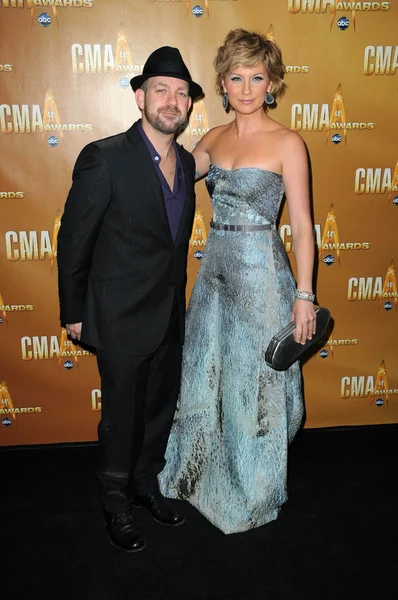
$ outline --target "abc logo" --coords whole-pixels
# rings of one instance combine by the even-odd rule
[[[199,261],[203,256],[203,252],[199,250],[194,253],[194,258],[198,259]]]
[[[325,349],[324,349],[320,351],[319,356],[322,358],[327,358],[329,354],[329,352]]]
[[[388,311],[392,309],[392,303],[390,301],[386,301],[388,302],[385,302],[383,306],[384,310]]]
[[[341,142],[341,138],[342,139],[340,134],[334,134],[331,139],[334,144],[338,144]]]
[[[333,264],[334,264],[335,260],[333,256],[331,255],[327,255],[324,259],[324,263],[329,266]]]
[[[203,8],[201,6],[197,5],[193,7],[192,12],[193,15],[198,18],[202,16],[204,12]]]
[[[66,361],[65,361],[63,366],[64,366],[65,369],[69,370],[73,368],[73,362],[69,360],[68,360]]]
[[[122,89],[126,89],[130,87],[130,83],[128,78],[126,77],[122,77],[119,81],[119,85]]]
[[[48,140],[48,144],[52,147],[54,147],[58,145],[59,141],[57,137],[55,136],[50,136]]]
[[[339,29],[343,31],[347,29],[349,26],[350,22],[348,18],[344,16],[337,21],[337,25]]]
[[[44,27],[47,27],[51,25],[52,20],[49,14],[47,13],[41,13],[38,18],[38,23]]]
[[[2,421],[2,425],[7,427],[11,425],[12,423],[11,419],[9,418],[4,418]]]
[[[378,398],[375,403],[377,407],[378,406],[383,406],[384,404],[384,400],[382,398]]]

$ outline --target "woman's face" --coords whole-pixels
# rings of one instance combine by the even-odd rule
[[[267,91],[271,91],[272,84],[262,62],[252,67],[235,67],[225,78],[222,83],[224,92],[228,94],[229,103],[235,111],[246,114],[250,114],[263,107],[265,95]]]

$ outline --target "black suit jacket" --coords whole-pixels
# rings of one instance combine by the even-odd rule
[[[73,173],[73,183],[67,199],[58,237],[58,259],[60,318],[62,323],[83,323],[81,341],[93,347],[136,354],[146,354],[155,351],[164,337],[170,317],[175,293],[179,304],[182,337],[184,330],[186,270],[188,246],[194,215],[194,159],[190,153],[178,145],[187,183],[187,195],[176,239],[171,236],[161,185],[149,152],[135,123],[127,132],[91,143],[84,148],[78,157]]]

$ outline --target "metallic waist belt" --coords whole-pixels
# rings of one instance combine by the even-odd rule
[[[210,227],[217,230],[233,231],[242,232],[258,231],[265,230],[271,230],[276,228],[273,225],[269,224],[259,224],[237,225],[232,225],[216,223],[213,221],[210,222]]]

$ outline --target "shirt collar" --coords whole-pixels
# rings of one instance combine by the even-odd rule
[[[154,164],[159,166],[161,161],[161,157],[149,139],[144,130],[142,126],[142,119],[137,120],[137,126],[140,133],[151,155],[152,160]],[[176,154],[177,162],[177,166],[179,163],[179,155],[176,143],[173,139],[173,144]]]

